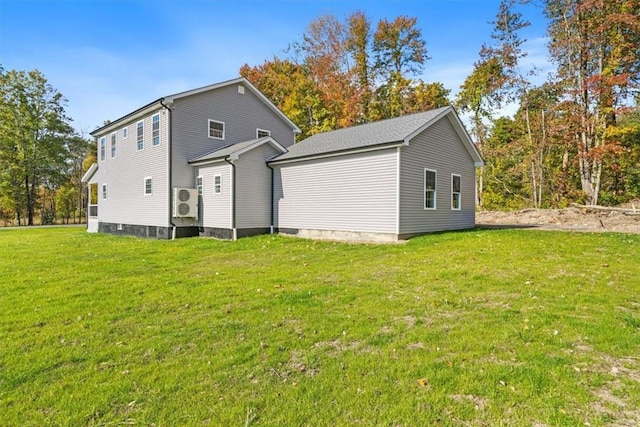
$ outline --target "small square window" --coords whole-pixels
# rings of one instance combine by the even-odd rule
[[[209,138],[220,139],[224,139],[225,137],[224,124],[225,123],[212,120],[209,120],[208,123],[209,128],[208,130],[208,134]]]

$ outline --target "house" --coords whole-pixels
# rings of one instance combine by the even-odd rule
[[[230,238],[270,231],[271,219],[269,204],[264,205],[266,198],[270,198],[271,184],[262,178],[270,179],[271,172],[265,160],[293,145],[298,128],[246,79],[239,78],[196,89],[162,97],[92,132],[97,141],[97,161],[86,173],[82,180],[89,185],[88,231],[158,238],[173,238],[203,234],[226,238]]]
[[[386,241],[394,241],[429,232],[473,228],[475,224],[475,168],[484,163],[454,110],[448,107],[319,134],[294,144],[294,135],[300,130],[245,79],[241,78],[161,98],[93,132],[98,141],[98,163],[90,168],[83,179],[93,187],[88,230],[160,238],[201,235],[228,239],[273,232],[307,237]]]

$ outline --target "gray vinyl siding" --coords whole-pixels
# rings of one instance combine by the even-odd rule
[[[266,160],[278,152],[269,144],[262,145],[242,154],[236,162],[236,225],[237,229],[267,227],[271,226],[271,194],[272,190],[271,179],[271,171],[266,164]]]
[[[227,145],[256,139],[256,129],[269,130],[273,138],[286,148],[294,143],[294,132],[288,124],[249,90],[245,88],[244,94],[238,93],[238,85],[236,84],[177,99],[174,104],[172,128],[173,142],[173,186],[178,187],[194,187],[194,176],[192,168],[187,164],[188,160],[204,155]],[[208,138],[208,119],[225,123],[225,140]]]
[[[475,169],[473,160],[463,145],[448,118],[443,118],[428,128],[409,142],[409,146],[401,148],[400,183],[400,234],[412,234],[445,230],[473,228],[475,224]],[[424,168],[437,171],[436,194],[436,210],[424,210]],[[451,210],[451,174],[461,175],[461,210]]]
[[[231,167],[226,161],[198,167],[196,175],[203,176],[203,195],[199,197],[200,205],[199,209],[201,217],[198,221],[202,227],[231,229]],[[214,194],[214,175],[221,175],[222,179],[222,194]]]
[[[397,216],[396,212],[397,202],[397,148],[286,164],[274,166],[276,172],[274,178],[275,226],[281,228],[364,232],[396,233]]]
[[[167,154],[168,114],[164,109],[160,109],[142,118],[123,123],[117,130],[117,158],[111,158],[110,132],[104,135],[107,139],[105,160],[100,160],[99,135],[98,140],[98,171],[93,179],[97,181],[99,186],[98,209],[99,222],[120,224],[168,226],[168,187],[167,172],[168,158]],[[152,116],[158,113],[160,117],[160,145],[152,146]],[[144,120],[144,150],[137,150],[136,123]],[[152,195],[145,195],[145,177],[152,177]],[[102,186],[107,183],[107,200],[102,200]],[[122,129],[128,126],[128,138],[122,139]]]

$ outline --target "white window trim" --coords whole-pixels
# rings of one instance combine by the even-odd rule
[[[437,208],[437,170],[435,170],[426,168],[424,169],[423,178],[423,206],[424,210],[436,210]],[[426,195],[427,191],[426,184],[426,173],[429,172],[433,172],[435,175],[435,189],[433,190],[434,196],[433,201],[434,199],[434,207],[427,207],[426,204]]]
[[[207,134],[208,138],[219,140],[224,140],[225,138],[226,130],[226,126],[224,122],[211,119],[208,119],[207,126]],[[222,124],[222,137],[219,137],[211,136],[210,130],[211,130],[210,126],[211,122]]]
[[[122,139],[127,139],[128,137],[128,126],[124,126],[126,127],[122,128]]]
[[[136,123],[136,145],[137,151],[143,151],[144,149],[144,120],[142,120],[137,122]],[[139,144],[140,142],[138,138],[138,134],[139,124],[142,124],[142,141],[141,139],[142,144],[142,148],[140,148]]]
[[[106,160],[106,137],[101,137],[99,141],[100,161],[102,161]]]
[[[202,175],[198,175],[196,178],[196,188],[199,196],[202,196],[203,194],[204,184],[204,180]]]
[[[460,188],[461,186],[461,175],[452,173],[451,176],[451,210],[461,210],[462,200],[462,189],[461,187],[459,192],[454,192],[454,184],[453,186],[454,177],[458,177],[460,181]],[[459,203],[457,208],[453,207],[454,194],[458,194],[459,196]]]
[[[112,159],[117,158],[117,132],[112,132],[110,138],[110,155]],[[115,149],[115,156],[114,153],[114,147]]]
[[[107,200],[108,198],[107,189],[108,191],[107,185],[108,184],[104,183],[102,185],[102,198],[103,200]]]
[[[152,146],[157,146],[161,145],[160,128],[160,114],[156,114],[154,115],[153,115],[151,120],[152,140]],[[154,123],[154,118],[158,117],[157,124],[158,122],[158,135],[157,137],[159,142],[155,143],[154,131],[153,127]]]
[[[269,130],[257,128],[256,131],[256,139],[261,138],[259,135],[260,131],[261,132],[268,134],[265,136],[271,136],[271,131]]]
[[[213,192],[214,196],[219,196],[223,194],[223,182],[222,175],[220,174],[215,174],[213,180]],[[220,183],[216,185],[216,178],[218,178],[219,176]],[[219,188],[219,191],[216,190]]]
[[[153,195],[153,183],[151,175],[146,177],[144,177],[144,188],[143,186],[144,195],[147,196]],[[150,182],[151,192],[147,192],[147,181],[149,181]]]

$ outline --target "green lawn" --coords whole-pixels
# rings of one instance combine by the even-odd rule
[[[488,230],[435,234],[416,238],[403,245],[347,244],[268,236],[225,242],[200,238],[160,241],[89,234],[78,228],[0,230],[0,426],[154,425],[159,426],[299,426],[416,426],[420,425],[465,426],[591,426],[640,424],[640,236],[515,230]]]

